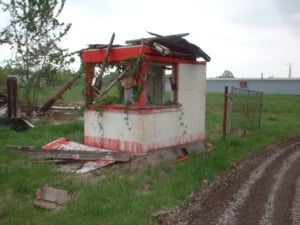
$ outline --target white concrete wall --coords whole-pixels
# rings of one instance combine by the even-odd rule
[[[183,106],[179,108],[172,108],[164,107],[152,109],[144,109],[131,111],[127,114],[121,110],[117,111],[110,110],[105,112],[101,115],[97,112],[93,110],[86,110],[84,127],[85,143],[94,146],[122,151],[127,151],[135,153],[141,153],[161,148],[191,143],[200,142],[204,140],[205,130],[205,123],[206,67],[205,65],[193,65],[180,64],[178,68],[178,77],[179,81],[178,90],[178,101]]]
[[[184,132],[187,129],[181,125],[182,120],[180,119],[183,109],[171,109],[170,111],[160,110],[156,110],[153,112],[144,114],[132,113],[126,114],[123,112],[104,112],[101,117],[98,112],[91,110],[85,111],[84,136],[85,134],[86,144],[112,149],[116,145],[118,145],[121,151],[142,152],[175,145],[187,143],[190,138],[185,138]],[[109,142],[106,140],[112,140]]]
[[[205,132],[205,119],[206,97],[206,65],[181,64],[179,64],[178,71],[178,77],[179,81],[178,90],[178,102],[181,103],[184,109],[184,119],[186,122],[188,133],[189,134],[200,132]]]

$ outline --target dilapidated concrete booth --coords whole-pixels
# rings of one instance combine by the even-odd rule
[[[197,46],[188,42],[184,37],[189,34],[183,34],[163,36],[151,33],[152,37],[126,41],[126,46],[113,45],[114,33],[108,45],[91,45],[80,53],[82,61],[86,64],[86,87],[87,105],[84,116],[84,138],[85,144],[111,150],[129,152],[133,154],[147,153],[154,150],[173,148],[185,149],[203,146],[205,138],[205,122],[206,66],[210,58],[206,53]],[[119,86],[120,98],[118,102],[105,101],[106,95],[110,87]],[[104,69],[113,71],[117,74],[108,86],[102,87]]]

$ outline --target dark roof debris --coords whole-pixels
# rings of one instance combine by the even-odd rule
[[[182,38],[190,34],[188,33],[176,34],[172,35],[168,35],[164,36],[150,32],[147,32],[154,37],[129,40],[126,41],[127,46],[144,45],[149,47],[157,51],[158,51],[156,47],[157,45],[167,51],[162,55],[168,55],[170,51],[172,57],[182,58],[190,60],[195,60],[198,58],[202,58],[206,61],[209,62],[211,59],[201,48],[189,42],[186,39]],[[106,44],[90,44],[87,49],[103,49],[107,48],[109,46]],[[120,45],[113,45],[112,48],[127,47]],[[80,51],[87,50],[84,49]],[[162,54],[162,52],[159,53]]]

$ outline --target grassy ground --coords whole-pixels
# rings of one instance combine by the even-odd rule
[[[46,225],[60,224],[85,225],[156,224],[151,214],[163,209],[168,210],[184,203],[190,194],[201,187],[203,180],[213,178],[250,153],[283,137],[300,133],[300,96],[286,96],[268,95],[264,97],[264,109],[261,129],[250,133],[245,137],[232,136],[222,137],[222,120],[223,96],[219,94],[207,94],[207,116],[206,120],[207,134],[206,141],[212,144],[215,149],[210,155],[194,155],[188,160],[178,164],[166,163],[158,166],[132,170],[115,166],[97,171],[96,173],[82,176],[59,172],[55,164],[43,162],[26,157],[14,152],[9,152],[5,149],[5,145],[31,145],[40,146],[60,137],[66,137],[78,142],[83,142],[83,125],[81,121],[74,121],[61,125],[53,125],[45,123],[37,124],[35,128],[22,132],[17,132],[7,129],[0,129],[0,224],[7,225]],[[72,193],[72,200],[62,209],[55,211],[46,211],[34,206],[33,201],[36,189],[46,184],[58,188],[66,189]],[[74,98],[71,93],[70,97]]]

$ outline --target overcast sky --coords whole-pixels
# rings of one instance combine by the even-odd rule
[[[72,51],[80,50],[88,45],[97,43],[102,44],[108,43],[114,31],[116,35],[114,44],[125,44],[126,40],[149,37],[148,31],[164,35],[183,33],[191,33],[185,37],[189,42],[197,45],[211,57],[211,62],[208,62],[207,77],[215,77],[221,75],[224,70],[229,70],[237,77],[253,77],[260,78],[262,71],[265,77],[288,77],[288,62],[292,67],[292,77],[300,78],[300,0],[245,0],[241,1],[233,0],[186,0],[182,1],[174,0],[153,0],[149,1],[133,0],[102,0],[98,1],[92,0],[66,0],[66,5],[60,19],[66,23],[72,23],[72,27],[64,41],[63,46],[67,47]],[[11,57],[8,49],[0,45],[0,60]],[[5,25],[5,17],[0,14],[0,28]],[[78,68],[79,57],[73,68]]]

